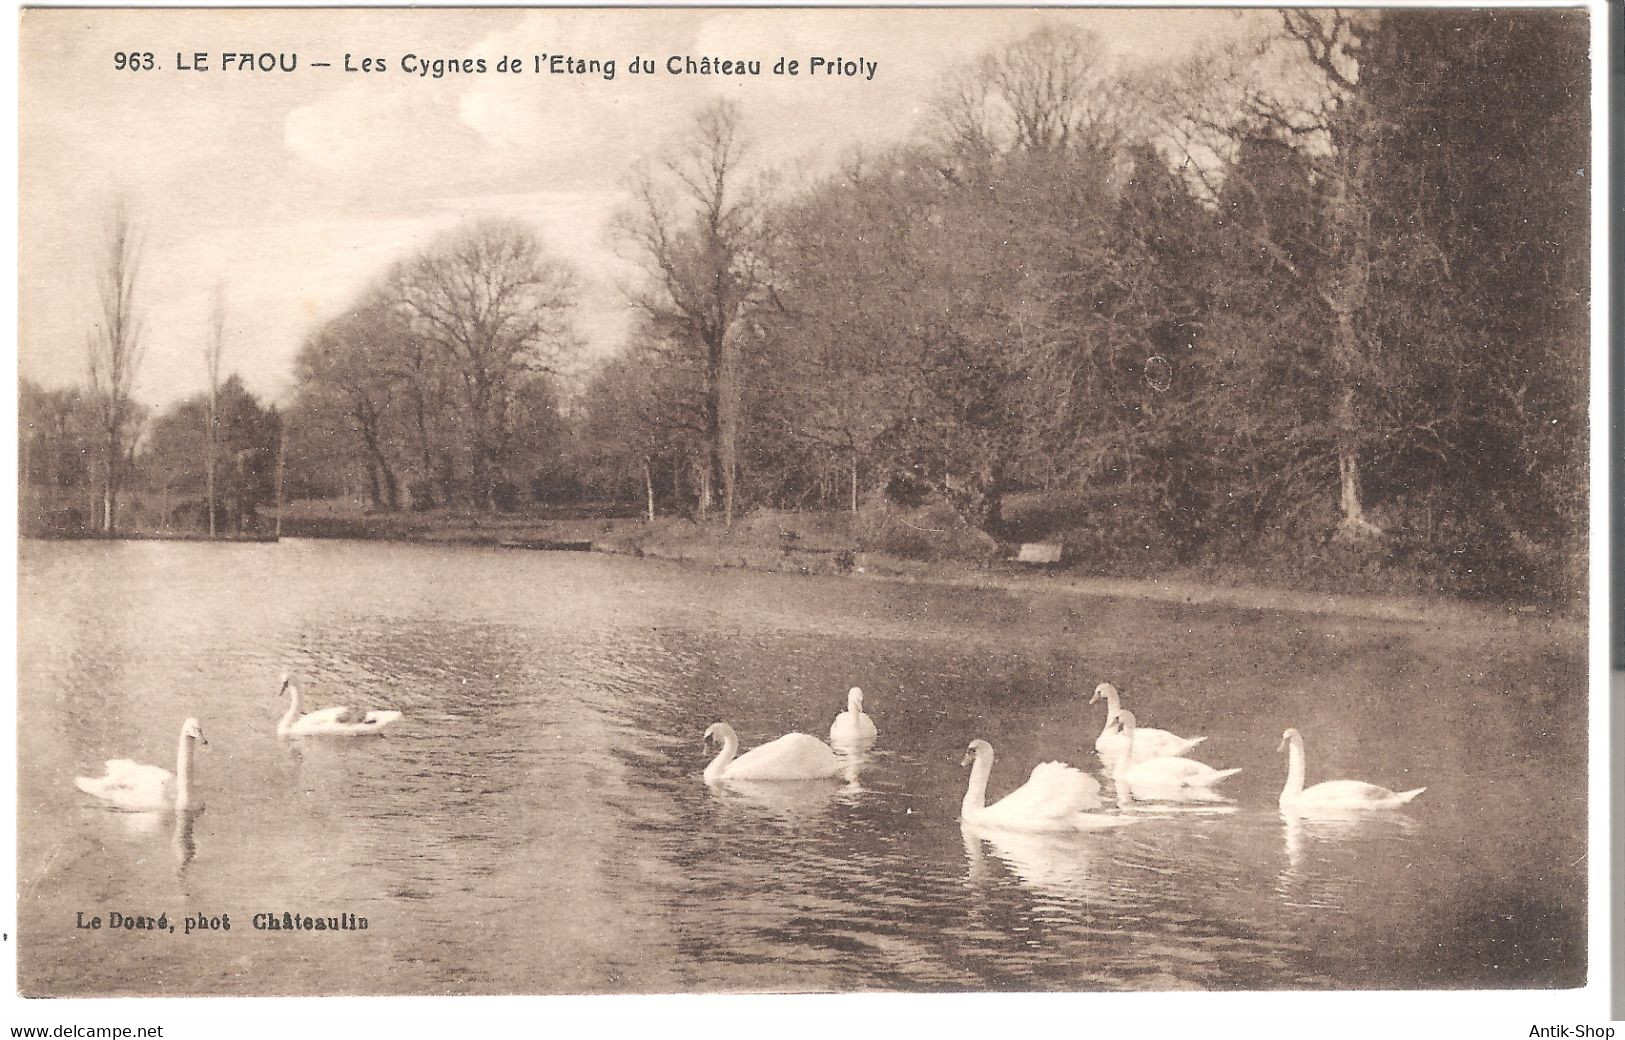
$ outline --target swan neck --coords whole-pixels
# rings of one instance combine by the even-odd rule
[[[1133,759],[1133,750],[1135,730],[1131,728],[1125,728],[1123,735],[1124,739],[1116,762],[1113,771],[1116,777],[1121,778],[1130,769]]]
[[[722,749],[706,769],[704,775],[707,782],[713,782],[720,779],[735,756],[738,748],[738,739],[733,733],[724,734]]]
[[[990,757],[983,753],[978,753],[975,758],[968,787],[962,803],[962,818],[967,818],[981,811],[985,806],[987,785],[992,765]]]
[[[1107,712],[1102,731],[1102,736],[1110,732],[1111,725],[1118,717],[1120,710],[1120,700],[1119,695],[1115,688],[1108,686],[1104,694],[1107,705]]]
[[[190,802],[190,784],[192,768],[193,746],[191,739],[184,732],[179,739],[175,774],[176,780],[175,807],[178,812],[184,810]]]
[[[1287,779],[1282,794],[1282,800],[1290,800],[1302,794],[1304,788],[1305,772],[1305,759],[1301,739],[1292,739],[1289,748],[1289,763]]]
[[[289,684],[290,701],[289,708],[278,724],[278,730],[279,734],[285,733],[298,718],[302,706],[300,693],[297,686]]]

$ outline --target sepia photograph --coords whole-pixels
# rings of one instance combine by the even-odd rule
[[[19,11],[15,990],[22,998],[1573,991],[1608,973],[1587,951],[1610,915],[1593,897],[1591,673],[1594,379],[1594,6],[1424,8],[24,8]]]

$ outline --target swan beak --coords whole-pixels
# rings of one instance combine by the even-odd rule
[[[1287,740],[1283,739],[1279,744],[1277,748],[1277,753],[1286,750],[1288,744]]]
[[[963,757],[961,763],[961,767],[966,767],[971,765],[975,758],[974,753],[968,752]]]
[[[1091,697],[1090,701],[1088,703],[1092,705],[1100,700],[1100,695],[1098,689]]]
[[[197,734],[197,738],[200,744],[204,746],[209,746],[209,742],[200,732]]]

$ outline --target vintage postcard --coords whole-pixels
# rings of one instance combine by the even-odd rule
[[[1607,973],[1589,951],[1609,914],[1593,904],[1588,663],[1594,270],[1593,48],[1601,7],[1481,8],[710,8],[25,9],[20,13],[16,987],[24,998],[731,994],[1475,991],[1549,1010]]]

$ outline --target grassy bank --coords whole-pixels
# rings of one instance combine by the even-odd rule
[[[1014,561],[1018,545],[999,542],[967,527],[948,510],[929,508],[904,512],[868,506],[858,514],[757,511],[732,526],[677,517],[607,516],[597,507],[498,514],[451,511],[372,513],[343,502],[300,502],[290,505],[283,522],[284,535],[497,546],[507,543],[590,542],[594,551],[720,567],[806,575],[844,575],[856,580],[904,581],[957,586],[1039,590],[1195,604],[1223,605],[1403,620],[1476,620],[1496,616],[1560,619],[1572,626],[1583,621],[1584,605],[1462,599],[1430,588],[1414,575],[1384,575],[1380,568],[1329,552],[1326,559],[1273,567],[1269,559],[1251,568],[1230,562],[1128,567],[1118,558],[1101,567],[1068,552],[1059,565],[1035,566]]]

